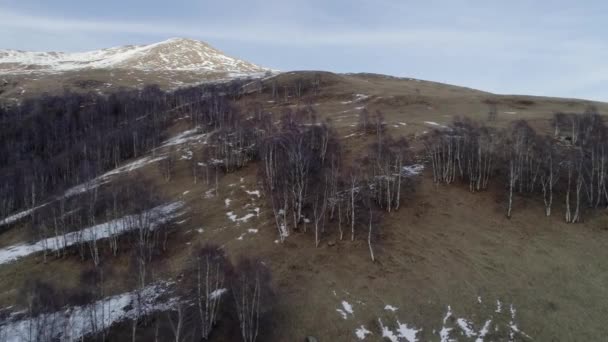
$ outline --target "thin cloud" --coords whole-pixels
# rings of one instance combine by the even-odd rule
[[[527,42],[530,37],[506,35],[501,33],[480,32],[461,30],[451,30],[416,28],[408,29],[396,28],[368,30],[352,29],[335,29],[287,27],[282,25],[261,27],[257,26],[253,27],[242,26],[237,29],[229,27],[180,24],[165,22],[102,21],[38,16],[23,14],[0,8],[0,28],[9,29],[23,29],[41,31],[68,32],[112,33],[196,37],[203,37],[207,39],[292,46],[336,45],[363,46],[385,45],[389,46],[414,44],[441,47],[466,47],[483,46],[488,47],[498,44],[514,44]]]

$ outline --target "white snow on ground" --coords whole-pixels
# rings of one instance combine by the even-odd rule
[[[249,191],[250,190],[245,190],[246,193],[252,196],[257,196],[259,199],[261,196],[260,192],[259,190]]]
[[[180,158],[180,160],[191,160],[193,157],[193,152],[190,150],[185,150]]]
[[[225,206],[228,207],[229,207],[232,200],[227,198],[225,200]]]
[[[237,218],[237,215],[235,214],[231,211],[226,214],[231,221],[236,222]]]
[[[211,293],[209,297],[211,298],[209,299],[214,299],[221,296],[228,291],[226,288],[220,288],[222,289],[217,289],[212,292]]]
[[[239,223],[242,222],[246,222],[250,219],[256,216],[255,214],[249,213],[244,216],[240,218],[238,218],[238,216],[231,211],[226,214],[231,221]]]
[[[366,329],[364,325],[361,325],[359,329],[358,327],[355,331],[355,334],[359,340],[363,340],[365,339],[367,335],[371,335],[372,333],[372,332]]]
[[[354,95],[355,99],[350,101],[343,101],[340,103],[345,104],[349,104],[355,102],[359,102],[367,99],[371,96],[363,94],[362,94],[356,94]]]
[[[210,134],[208,133],[201,133],[201,128],[194,128],[180,133],[174,137],[171,138],[164,142],[159,148],[161,148],[173,146],[180,145],[193,141],[205,144]]]
[[[513,111],[506,111],[504,112],[505,114],[514,115],[518,113],[514,111]]]
[[[215,197],[215,191],[217,190],[213,189],[210,189],[205,192],[205,196],[203,197],[207,198],[211,198]]]
[[[258,229],[248,229],[248,233],[254,234],[258,233]]]
[[[531,337],[519,329],[515,322],[516,313],[516,309],[514,307],[512,303],[510,306],[510,316],[509,327],[510,331],[509,335],[510,337],[510,341],[514,341],[515,337],[515,333],[518,333],[530,339],[531,339]]]
[[[444,316],[442,329],[440,331],[440,336],[441,342],[449,342],[450,340],[449,336],[452,329],[447,327],[448,320],[452,315],[452,311],[450,306],[448,304],[446,315]]]
[[[346,320],[348,317],[348,315],[354,315],[354,312],[351,304],[346,301],[342,300],[341,305],[342,307],[335,310],[342,316],[342,318]]]
[[[260,67],[248,62],[228,56],[216,49],[203,42],[188,39],[172,38],[161,42],[147,45],[130,45],[83,52],[66,53],[62,52],[36,52],[13,50],[0,50],[0,63],[5,65],[0,70],[0,74],[19,74],[37,72],[53,73],[86,69],[124,68],[140,70],[187,71],[226,73],[231,77],[258,75],[262,77],[263,73],[272,70]]]
[[[398,122],[399,125],[403,126],[407,126],[407,123],[403,122]]]
[[[20,244],[0,249],[0,264],[5,264],[29,255],[46,250],[56,250],[63,249],[81,242],[85,242],[107,238],[111,236],[119,235],[139,227],[139,217],[135,215],[131,215],[125,217],[100,224],[77,231],[45,239],[32,244]],[[153,208],[141,216],[152,229],[165,222],[177,216],[177,211],[183,207],[184,202],[174,202]]]
[[[353,309],[351,304],[346,301],[343,300],[341,304],[342,304],[343,310],[347,313],[353,315],[354,313]]]
[[[383,339],[384,338],[386,338],[392,342],[398,342],[398,338],[393,331],[389,328],[383,325],[382,321],[379,317],[378,321],[381,329]]]
[[[250,213],[248,214],[247,214],[243,217],[235,219],[237,220],[235,221],[242,222],[246,222],[250,219],[254,217],[255,217],[255,215]]]
[[[438,122],[429,121],[425,121],[423,122],[429,125],[436,126],[443,126],[437,123]]]
[[[113,324],[124,320],[137,318],[154,312],[167,310],[173,307],[177,302],[175,298],[160,300],[168,291],[168,283],[158,283],[139,290],[105,298],[96,302],[82,306],[71,307],[55,313],[46,313],[33,318],[26,318],[19,320],[8,320],[0,324],[0,335],[3,341],[9,342],[32,341],[48,341],[52,340],[75,341],[86,335],[108,328]],[[36,329],[41,326],[40,332]]]
[[[411,165],[405,166],[402,169],[402,175],[407,176],[413,176],[420,175],[424,169],[424,165],[420,164],[415,164]]]
[[[501,313],[502,311],[502,304],[499,299],[498,301],[497,299],[496,304],[496,308],[495,312],[497,313]]]
[[[33,212],[49,204],[49,202],[48,202],[39,206],[20,212],[7,217],[0,221],[0,226],[13,223],[29,215]]]
[[[114,176],[121,173],[127,173],[143,167],[161,160],[165,158],[165,156],[162,156],[154,158],[148,156],[136,160],[115,169],[109,171],[83,184],[78,185],[73,187],[69,189],[64,193],[64,197],[69,197],[83,193],[90,190],[98,187],[110,181],[110,177]]]
[[[446,313],[441,321],[441,329],[433,329],[431,334],[440,336],[440,341],[445,342],[449,342],[458,341],[460,337],[466,337],[466,341],[474,339],[477,342],[484,342],[490,332],[495,332],[501,336],[509,336],[509,341],[520,340],[524,338],[532,340],[532,338],[519,329],[515,323],[516,313],[515,307],[511,304],[508,311],[506,309],[502,315],[491,314],[485,321],[478,321],[479,316],[474,320],[468,319],[463,317],[459,317],[453,313],[451,306],[448,305]],[[383,318],[378,318],[379,327],[381,336],[387,340],[397,342],[406,341],[411,342],[418,341],[418,335],[423,330],[415,326],[403,323],[395,317],[395,322],[384,325]],[[350,305],[345,305],[343,300],[341,308],[336,309],[345,321],[349,316],[349,312],[348,308],[353,309]],[[365,339],[367,329],[363,325],[355,330],[355,335],[361,340]],[[398,308],[390,305],[385,305],[384,310],[389,311],[395,314]]]
[[[417,340],[416,336],[420,330],[414,328],[410,328],[407,324],[403,324],[397,320],[397,328],[395,332],[389,327],[384,325],[381,319],[379,317],[378,321],[382,332],[382,337],[386,338],[393,342],[404,341],[412,342],[416,342]]]
[[[485,335],[486,336],[489,332],[492,321],[491,319],[490,319],[485,322],[483,327],[482,328],[479,332],[476,342],[484,342]]]
[[[397,327],[398,337],[403,338],[405,338],[406,341],[411,342],[416,342],[417,340],[416,336],[420,330],[418,330],[414,328],[410,328],[407,324],[403,324],[398,321],[397,320],[398,329]]]
[[[468,337],[473,337],[477,335],[472,329],[473,323],[472,323],[467,320],[463,318],[458,318],[456,321],[458,325],[464,334]]]

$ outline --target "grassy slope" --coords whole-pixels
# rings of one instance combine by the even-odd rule
[[[553,217],[544,218],[541,202],[517,198],[512,220],[505,219],[500,185],[486,193],[470,194],[464,186],[433,186],[428,173],[420,177],[417,191],[408,198],[401,210],[386,216],[383,222],[381,239],[377,244],[378,263],[370,263],[367,247],[363,241],[339,241],[332,248],[325,243],[336,239],[335,235],[325,237],[321,247],[315,248],[311,234],[295,233],[282,245],[275,244],[276,232],[264,200],[243,191],[261,188],[256,182],[256,164],[222,178],[218,197],[205,198],[206,184],[192,184],[186,161],[180,161],[174,181],[165,184],[153,165],[144,169],[144,174],[153,179],[164,189],[167,198],[187,200],[191,215],[171,240],[170,252],[154,269],[161,277],[175,276],[195,243],[211,242],[224,246],[230,256],[253,255],[261,257],[272,270],[278,299],[271,340],[286,341],[298,340],[309,334],[331,341],[355,340],[354,329],[363,324],[378,337],[377,318],[392,326],[398,320],[423,329],[419,338],[438,340],[432,331],[440,328],[448,304],[456,314],[473,320],[477,330],[494,313],[496,300],[516,306],[518,326],[536,340],[599,340],[608,333],[603,319],[608,313],[608,266],[603,262],[608,256],[605,214],[601,212],[588,216],[584,224],[564,225],[557,207]],[[331,118],[342,136],[350,135],[360,106],[366,105],[370,111],[382,110],[389,125],[389,134],[414,137],[431,128],[424,120],[447,124],[457,114],[485,120],[488,99],[499,101],[497,126],[518,118],[531,119],[538,128],[548,129],[548,120],[553,111],[581,111],[589,103],[583,101],[513,96],[502,97],[469,89],[415,80],[402,80],[374,75],[343,75],[323,74],[321,96],[313,101],[319,115]],[[9,305],[14,300],[15,290],[33,271],[61,284],[76,285],[77,273],[72,270],[83,266],[76,259],[52,260],[45,266],[37,255],[0,268],[0,303]],[[261,207],[261,216],[237,225],[227,218],[226,211],[233,211],[241,218],[252,207]],[[260,101],[269,105],[277,114],[287,106],[297,106],[291,99],[289,104],[272,104],[267,94],[246,96],[241,102]],[[368,142],[363,136],[344,139],[353,156]],[[354,314],[344,321],[337,311],[343,299],[353,305]],[[310,77],[310,73],[279,75],[280,84],[294,77]],[[372,95],[367,100],[343,104],[354,99],[353,94]],[[128,274],[127,260],[120,260],[119,274]],[[113,291],[120,292],[129,282],[117,280]],[[385,311],[387,303],[400,308],[395,314]],[[596,104],[602,113],[608,112],[607,104]],[[406,126],[392,127],[397,122],[406,122]],[[258,234],[248,233],[248,229],[259,229]],[[232,200],[228,208],[225,203],[226,197]],[[520,100],[533,100],[531,106]]]

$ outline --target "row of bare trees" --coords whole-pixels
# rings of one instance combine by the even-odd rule
[[[424,141],[428,158],[432,166],[434,182],[448,184],[457,180],[468,183],[470,191],[479,191],[487,189],[492,178],[506,186],[506,215],[511,218],[513,208],[514,194],[538,194],[542,196],[546,216],[550,216],[556,198],[562,198],[565,222],[574,223],[581,221],[583,210],[587,208],[596,208],[608,205],[608,190],[606,182],[608,175],[608,129],[605,125],[602,118],[594,109],[590,108],[583,114],[556,114],[553,119],[554,135],[541,135],[524,120],[514,121],[508,129],[499,129],[487,127],[467,119],[458,120],[448,129],[437,130],[427,136]]]
[[[381,214],[373,214],[378,210],[391,211],[398,210],[412,182],[404,176],[404,168],[411,159],[409,145],[405,139],[395,140],[385,134],[383,117],[378,113],[370,125],[374,129],[365,129],[364,133],[375,134],[374,142],[363,156],[358,156],[350,167],[344,167],[345,152],[329,122],[318,123],[313,116],[307,116],[305,112],[286,112],[281,119],[278,130],[266,137],[258,151],[262,166],[258,170],[272,210],[276,227],[281,242],[295,230],[306,232],[312,226],[315,244],[319,246],[322,236],[330,233],[333,228],[341,241],[349,230],[350,239],[354,241],[357,229],[364,231],[370,248],[370,256],[374,259],[372,240]]]
[[[209,340],[214,330],[221,324],[230,326],[233,322],[238,324],[238,333],[232,333],[224,328],[224,333],[235,338],[239,337],[246,342],[254,342],[261,336],[267,336],[272,332],[264,328],[270,324],[269,318],[272,311],[274,298],[271,283],[270,270],[258,259],[240,258],[234,266],[220,247],[213,245],[206,245],[202,247],[195,248],[183,271],[182,276],[176,287],[177,298],[171,308],[165,312],[154,317],[141,317],[134,320],[134,324],[149,325],[148,319],[154,318],[154,341],[169,340],[177,342],[196,340]]]

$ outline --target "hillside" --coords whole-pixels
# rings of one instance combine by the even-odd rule
[[[175,38],[148,45],[131,45],[78,53],[50,52],[35,52],[12,50],[0,50],[0,97],[9,98],[38,95],[44,92],[56,93],[66,88],[85,91],[109,92],[120,87],[140,87],[147,84],[156,84],[166,89],[206,82],[242,77],[260,76],[271,70],[240,59],[231,57],[203,42],[190,39]]]
[[[558,123],[561,133],[556,134],[555,113],[560,111],[583,128],[589,124],[580,118],[606,118],[608,104],[581,100],[497,94],[435,82],[370,74],[341,74],[300,70],[242,83],[242,88],[185,88],[173,93],[125,93],[92,107],[90,98],[57,98],[22,111],[0,116],[7,142],[1,161],[0,194],[5,200],[0,208],[0,342],[41,322],[63,326],[67,317],[83,324],[73,330],[97,341],[105,325],[89,327],[88,311],[107,315],[112,327],[102,334],[106,340],[130,340],[133,325],[139,340],[152,340],[160,330],[161,340],[174,340],[176,323],[183,313],[186,337],[199,338],[198,311],[177,304],[179,296],[190,296],[199,269],[191,264],[205,255],[199,247],[208,244],[221,251],[238,272],[227,272],[222,284],[206,298],[225,296],[209,341],[240,341],[237,315],[232,304],[239,272],[250,274],[238,261],[245,256],[271,274],[264,304],[272,308],[262,319],[258,341],[303,341],[310,335],[321,341],[542,341],[601,340],[608,332],[604,322],[608,293],[606,202],[599,198],[600,209],[584,206],[582,218],[577,224],[564,221],[566,168],[556,171],[562,176],[556,184],[553,214],[547,217],[539,184],[531,192],[516,191],[512,216],[507,218],[508,153],[516,144],[508,144],[515,122],[526,121],[534,141],[548,142],[565,159],[571,149],[561,142],[574,139],[569,122]],[[495,160],[488,187],[472,192],[466,174],[447,184],[436,180],[429,145],[468,133],[463,117],[471,118],[474,133],[491,132],[488,145]],[[292,223],[296,205],[279,196],[281,182],[270,192],[269,164],[280,181],[297,157],[271,154],[290,144],[292,138],[315,139],[309,157],[326,147],[321,158],[311,159],[308,189],[299,226]],[[387,145],[386,156],[403,155],[396,172],[374,167],[383,161],[374,152]],[[153,230],[154,254],[141,259],[141,235]],[[376,196],[387,180],[401,195]],[[356,188],[361,193],[352,211],[344,195]],[[339,206],[320,215],[320,196]],[[543,143],[529,149],[542,151],[521,160],[545,160]],[[357,214],[353,236],[347,212]],[[37,305],[27,308],[27,298],[40,298]],[[366,118],[374,129],[362,130],[362,118]],[[584,183],[597,184],[573,169]],[[54,167],[45,174],[39,160]],[[50,292],[58,302],[44,302]],[[33,277],[45,286],[32,286]],[[323,231],[313,233],[321,221]],[[68,312],[63,305],[78,308]]]

